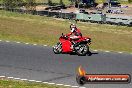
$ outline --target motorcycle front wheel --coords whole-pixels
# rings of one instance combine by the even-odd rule
[[[62,47],[60,42],[58,42],[53,48],[53,52],[56,54],[60,54],[62,51]]]
[[[89,48],[87,44],[81,44],[75,47],[75,49],[76,53],[80,56],[84,56],[89,52]]]

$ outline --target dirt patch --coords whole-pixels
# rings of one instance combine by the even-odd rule
[[[36,6],[36,10],[39,11],[45,10],[48,6],[44,5],[38,5],[40,6]]]

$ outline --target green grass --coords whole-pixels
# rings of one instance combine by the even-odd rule
[[[53,18],[48,17],[36,16],[25,14],[21,14],[3,11],[0,11],[0,39],[5,40],[17,41],[33,43],[42,44],[46,44],[51,46],[57,43],[58,41],[58,39],[62,32],[63,33],[67,33],[71,30],[69,30],[70,21],[66,20],[65,21],[57,20]],[[132,52],[132,27],[120,26],[112,25],[114,26],[110,25],[102,24],[104,25],[98,24],[84,23],[78,22],[77,26],[81,29],[83,35],[85,36],[89,36],[92,38],[92,42],[91,47],[93,49],[103,50],[120,51]]]
[[[48,3],[48,0],[36,0],[36,3]],[[68,0],[63,0],[63,3],[66,5],[68,5],[72,3]],[[61,1],[59,0],[52,0],[52,3],[59,3]],[[2,0],[0,0],[0,3],[2,3]],[[22,0],[24,1],[26,0]]]
[[[21,81],[7,80],[0,80],[0,88],[69,88],[67,87],[59,86],[44,84],[40,83],[28,82]]]

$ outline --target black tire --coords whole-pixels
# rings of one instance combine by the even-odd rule
[[[132,27],[132,21],[129,25],[128,23],[128,27]]]
[[[88,56],[92,56],[92,54],[89,50],[87,54]]]
[[[87,44],[81,44],[77,46],[78,48],[78,50],[75,46],[75,50],[78,56],[84,56],[89,52],[89,48]]]
[[[76,82],[81,86],[83,86],[86,82],[86,78],[82,76],[78,76],[77,74],[76,78]]]
[[[119,26],[122,26],[123,24],[124,23],[120,22],[116,24]]]
[[[61,43],[59,42],[53,47],[53,51],[55,54],[60,54],[62,52],[62,50],[58,50],[62,48]],[[59,47],[57,48],[57,47]],[[58,49],[58,48],[60,48]]]

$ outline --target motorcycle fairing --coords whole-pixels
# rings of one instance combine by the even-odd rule
[[[61,41],[62,45],[62,51],[63,53],[72,52],[71,45],[73,44],[68,40],[63,40],[65,41]]]

